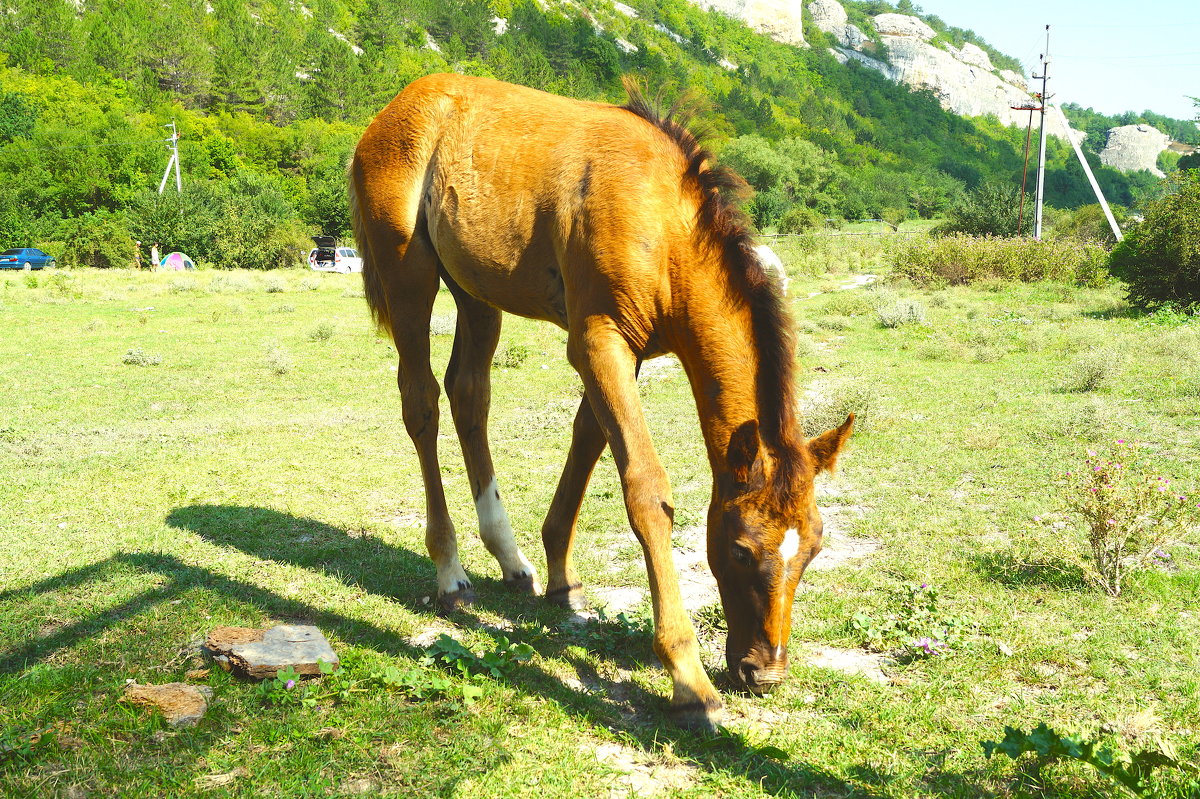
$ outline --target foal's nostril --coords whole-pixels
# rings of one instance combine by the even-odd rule
[[[753,688],[758,686],[761,674],[761,670],[754,662],[747,659],[742,661],[738,667],[738,674],[744,684],[748,687]]]

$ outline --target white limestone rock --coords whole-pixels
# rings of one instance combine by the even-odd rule
[[[971,65],[978,66],[990,72],[995,69],[986,51],[967,41],[957,53],[958,60]]]
[[[876,30],[881,35],[916,38],[922,41],[929,41],[937,35],[933,29],[917,17],[895,13],[877,14],[873,19]]]
[[[780,42],[802,47],[809,46],[803,35],[802,10],[802,0],[691,0],[702,8],[719,11],[731,17],[741,20],[754,29]]]
[[[861,52],[847,48],[838,48],[838,50],[843,57],[849,60],[854,60],[880,72],[893,81],[899,81],[898,73],[896,73],[888,62],[868,56]]]
[[[1000,70],[999,74],[1002,80],[1019,88],[1024,91],[1028,91],[1029,85],[1027,80],[1023,75],[1011,70]]]
[[[1109,129],[1106,146],[1099,156],[1103,164],[1126,172],[1146,170],[1159,177],[1163,177],[1164,173],[1157,168],[1157,158],[1170,142],[1170,137],[1151,126],[1144,124],[1136,124]]]
[[[848,17],[843,6],[836,0],[812,0],[807,6],[812,21],[815,26],[824,32],[835,34],[848,23]]]

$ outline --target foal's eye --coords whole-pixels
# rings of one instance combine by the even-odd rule
[[[732,544],[732,556],[735,561],[741,565],[750,567],[753,563],[753,556],[750,550],[746,547],[739,544]]]

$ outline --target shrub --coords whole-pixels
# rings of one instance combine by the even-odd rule
[[[134,241],[125,220],[119,216],[102,212],[96,212],[79,217],[68,223],[61,258],[63,265],[70,267],[82,266],[101,268],[123,268],[131,266],[134,261]]]
[[[518,368],[528,359],[530,352],[527,346],[519,344],[509,344],[502,350],[495,355],[493,359],[493,366],[504,368]]]
[[[157,354],[153,355],[147,355],[140,347],[130,349],[123,357],[122,362],[128,365],[143,366],[155,366],[161,363],[161,356]]]
[[[1139,306],[1151,308],[1170,303],[1186,308],[1200,308],[1200,172],[1188,171],[1172,183],[1173,192],[1148,204],[1143,222],[1132,229],[1124,240],[1113,249],[1109,263],[1112,273],[1129,284],[1129,300]]]
[[[850,413],[854,413],[856,430],[862,431],[870,422],[873,409],[877,402],[876,390],[868,383],[848,380],[827,386],[825,390],[806,398],[801,404],[802,425],[806,435],[813,436],[842,424]]]
[[[1120,369],[1121,361],[1119,354],[1108,348],[1092,348],[1076,359],[1072,365],[1064,387],[1066,390],[1080,392],[1093,392],[1102,388],[1110,382]]]
[[[1072,211],[1064,212],[1051,231],[1054,238],[1072,238],[1109,247],[1118,243],[1100,204],[1090,204]],[[1115,205],[1110,208],[1119,226],[1128,222],[1129,214],[1123,206]]]
[[[949,210],[946,221],[932,231],[936,235],[962,234],[972,236],[988,236],[1009,237],[1018,235],[1018,217],[1021,197],[1019,188],[992,183],[984,183],[963,195]],[[1027,195],[1025,201],[1026,215],[1024,228],[1032,230],[1032,201]]]
[[[892,303],[880,306],[876,311],[877,316],[881,325],[887,328],[894,328],[910,324],[924,324],[926,316],[925,308],[920,302],[909,299],[901,299]]]
[[[853,316],[868,315],[875,310],[876,304],[865,292],[849,291],[837,291],[829,294],[820,307],[820,311],[825,314],[839,316]]]
[[[806,232],[823,227],[823,217],[811,209],[801,206],[794,206],[782,216],[777,225],[779,232],[785,234],[794,234]]]
[[[1168,478],[1150,473],[1138,460],[1138,447],[1118,439],[1110,452],[1088,451],[1082,469],[1066,473],[1066,504],[1068,509],[1082,519],[1092,558],[1085,568],[1090,578],[1111,596],[1119,596],[1127,573],[1146,568],[1169,558],[1164,549],[1176,536],[1184,533],[1197,505],[1172,487]]]
[[[291,357],[285,349],[276,344],[268,344],[265,356],[265,364],[270,371],[277,375],[281,376],[286,374],[292,369],[292,364]]]
[[[456,330],[456,316],[453,314],[432,314],[430,321],[430,336],[445,336],[454,335]]]
[[[326,322],[321,322],[309,333],[309,340],[316,342],[321,342],[329,340],[332,336],[334,331],[333,324]]]
[[[1023,238],[1006,239],[960,235],[950,235],[941,237],[911,237],[896,247],[892,254],[892,267],[895,273],[923,286],[960,285],[989,279],[1031,281],[1052,280],[1098,287],[1105,279],[1108,254],[1103,246],[1074,239],[1037,241]]]

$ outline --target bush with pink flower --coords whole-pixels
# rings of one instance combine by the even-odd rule
[[[1111,447],[1101,451],[1088,449],[1083,468],[1065,474],[1067,509],[1082,519],[1092,558],[1084,569],[1094,582],[1112,596],[1119,596],[1126,576],[1131,572],[1163,565],[1171,559],[1166,548],[1187,536],[1200,517],[1198,502],[1176,487],[1168,477],[1155,474],[1148,468],[1140,446],[1118,439]]]

